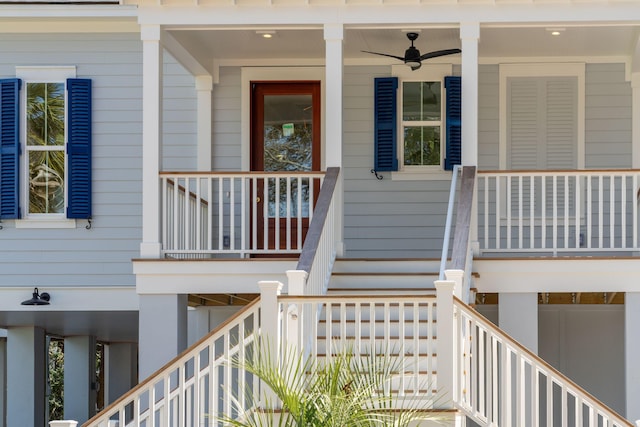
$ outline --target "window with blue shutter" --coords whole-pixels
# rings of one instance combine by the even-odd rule
[[[375,78],[374,83],[374,139],[375,143],[374,166],[374,170],[378,172],[385,171],[398,171],[397,148],[397,117],[396,113],[397,105],[397,96],[398,80],[395,76],[386,78]]]
[[[449,76],[445,78],[446,102],[445,129],[446,135],[446,149],[444,170],[452,170],[454,165],[461,164],[461,156],[462,152],[461,145],[461,78],[458,76]]]
[[[68,197],[67,218],[90,218],[92,214],[91,181],[91,139],[92,134],[91,119],[91,79],[67,79],[68,96],[67,113],[68,134],[67,153],[68,175]]]
[[[21,84],[20,79],[2,79],[0,83],[0,219],[15,219],[20,218],[19,191],[19,163],[20,151],[19,128],[19,95]]]

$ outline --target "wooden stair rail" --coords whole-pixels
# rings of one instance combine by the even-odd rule
[[[469,253],[470,227],[472,214],[474,191],[476,176],[476,166],[463,166],[460,188],[460,194],[456,211],[456,221],[453,245],[452,250],[452,259],[451,268],[458,270],[465,270]]]

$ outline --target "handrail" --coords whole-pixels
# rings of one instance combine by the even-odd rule
[[[439,280],[445,280],[445,275],[446,265],[448,257],[448,253],[453,215],[453,210],[460,165],[454,165],[450,189],[446,221],[445,226],[445,231],[443,240],[443,244],[440,267]]]
[[[464,369],[464,374],[460,375],[458,389],[460,394],[457,398],[458,405],[473,419],[491,425],[498,425],[503,420],[497,420],[491,417],[497,417],[499,412],[505,417],[504,410],[511,411],[510,403],[517,403],[516,418],[523,417],[525,403],[517,402],[512,398],[511,393],[516,393],[522,401],[529,392],[532,399],[540,399],[540,392],[552,394],[556,384],[561,392],[572,396],[578,409],[573,408],[582,420],[582,406],[586,405],[591,410],[585,415],[597,418],[602,415],[604,425],[634,427],[632,423],[622,417],[610,408],[552,366],[486,319],[458,298],[454,297],[454,307],[458,312],[456,329],[454,333],[459,344],[457,354],[458,362]],[[516,388],[533,387],[523,379],[527,372],[536,377],[534,382],[537,388],[540,382],[537,376],[541,374],[546,380],[546,391],[517,390],[513,391],[510,383],[502,378],[495,372],[483,372],[496,364],[515,363],[523,378],[517,378]],[[499,400],[502,410],[491,413]],[[516,358],[516,362],[511,362],[513,356],[505,352],[512,350]],[[553,416],[552,410],[547,406],[547,417]],[[482,381],[477,378],[478,370],[482,370]],[[540,403],[531,402],[532,407],[540,408]],[[499,393],[500,396],[488,397],[490,393]],[[533,411],[531,416],[538,417],[537,411]],[[463,336],[465,331],[467,335],[473,334],[478,336]],[[561,401],[566,402],[567,397],[563,396]],[[547,395],[546,400],[554,400]],[[501,369],[509,369],[503,365]],[[526,363],[531,368],[526,369]]]
[[[325,176],[314,211],[314,215],[309,227],[302,249],[296,269],[305,271],[310,274],[318,247],[329,211],[329,208],[332,201],[340,169],[339,167],[328,167]]]
[[[475,181],[476,166],[464,166],[462,173],[462,180],[460,188],[460,196],[458,202],[456,213],[456,225],[452,253],[452,269],[465,270],[469,253],[470,224],[471,222]]]
[[[86,422],[81,426],[84,427],[108,425],[103,423],[109,420],[111,416],[117,413],[124,412],[128,406],[127,402],[137,402],[137,396],[143,395],[153,384],[160,377],[181,367],[197,354],[201,352],[207,346],[218,338],[228,333],[230,329],[234,328],[251,316],[259,316],[260,298],[258,297],[199,340],[149,376]],[[213,361],[213,351],[209,349],[211,355],[210,360]],[[163,399],[169,399],[169,395],[165,395]],[[133,405],[139,410],[138,405]],[[257,328],[254,332],[258,333]],[[226,345],[232,344],[227,342]]]

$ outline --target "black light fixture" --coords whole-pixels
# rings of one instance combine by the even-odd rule
[[[35,289],[34,287],[34,291],[32,294],[32,298],[28,300],[23,301],[20,305],[49,305],[50,297],[49,293],[44,292],[40,295],[37,286]]]

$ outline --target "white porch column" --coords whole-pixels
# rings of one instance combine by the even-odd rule
[[[7,426],[45,426],[45,420],[46,358],[45,331],[40,328],[29,326],[8,329],[7,338],[7,391],[7,413],[6,422]]]
[[[626,405],[626,418],[632,421],[640,420],[640,364],[638,364],[638,360],[640,353],[640,314],[640,292],[627,292],[625,295],[625,325],[624,329],[625,339],[625,351]]]
[[[161,252],[160,235],[160,195],[159,176],[161,157],[162,135],[162,81],[163,49],[160,42],[161,30],[159,25],[141,25],[141,37],[143,44],[143,145],[142,153],[143,157],[142,171],[143,175],[142,179],[143,187],[142,202],[143,224],[140,256],[144,258],[158,258]]]
[[[632,168],[640,168],[640,72],[634,72],[631,77],[632,99]]]
[[[96,339],[92,336],[73,336],[64,339],[64,419],[77,421],[82,424],[95,414],[97,398],[96,379]]]
[[[212,93],[213,81],[212,76],[208,75],[195,76],[195,82],[197,97],[197,170],[206,172],[211,171],[212,163],[212,123]]]
[[[460,33],[462,53],[461,61],[462,77],[461,81],[462,97],[462,109],[461,113],[462,129],[462,166],[478,166],[478,88],[479,82],[478,59],[478,45],[480,33],[480,26],[478,22],[467,22],[460,25]],[[470,228],[470,239],[474,253],[479,253],[477,217],[477,189],[475,187]]]
[[[467,166],[477,166],[478,162],[478,83],[479,79],[478,74],[478,43],[480,32],[479,22],[461,23],[460,30],[460,34],[462,49],[461,59],[462,79],[461,85],[462,93],[462,165]]]
[[[136,370],[137,364],[137,346],[133,343],[109,343],[105,348],[105,360],[103,365],[106,369],[105,394],[106,405],[112,403],[132,388],[137,383],[137,374]]]
[[[343,148],[343,53],[344,29],[342,24],[324,24],[324,37],[326,46],[325,59],[325,105],[324,109],[325,117],[324,137],[326,142],[325,151],[326,167],[341,167],[341,172],[335,189],[334,200],[336,208],[335,224],[337,247],[337,256],[344,255],[343,219],[344,189]]]
[[[499,327],[512,337],[525,346],[534,353],[538,354],[538,297],[537,293],[499,293],[498,318]]]
[[[143,380],[180,353],[186,348],[187,340],[187,294],[157,294],[151,295],[143,294],[138,296],[140,301],[139,316],[139,380]]]

